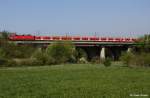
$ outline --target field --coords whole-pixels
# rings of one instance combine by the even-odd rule
[[[112,66],[107,68],[102,65],[83,64],[73,64],[69,65],[70,64],[66,65],[47,66],[33,67],[26,67],[4,68],[0,68],[0,98],[150,98],[150,68],[133,68],[123,67],[115,65]],[[131,96],[129,95],[135,95],[133,94],[138,95],[137,97]],[[141,95],[147,95],[145,96],[141,97],[143,96]]]

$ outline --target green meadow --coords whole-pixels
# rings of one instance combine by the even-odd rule
[[[150,68],[132,68],[120,66],[114,64],[110,67],[104,67],[103,65],[89,64],[66,64],[64,65],[47,66],[25,67],[8,67],[0,68],[0,98],[150,98]],[[134,95],[139,95],[138,97],[130,96],[131,94]],[[139,96],[145,94],[147,96]]]

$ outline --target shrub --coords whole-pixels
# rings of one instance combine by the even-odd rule
[[[47,65],[51,65],[55,64],[55,59],[49,56],[48,57],[46,63]]]
[[[95,63],[93,64],[97,63],[95,64],[101,63],[100,57],[96,56],[97,57],[93,57],[91,60],[91,63]]]
[[[110,58],[106,58],[103,62],[104,66],[107,67],[111,66],[111,59]]]
[[[65,63],[74,55],[74,51],[75,49],[73,44],[69,42],[56,42],[48,46],[48,49],[47,47],[46,52],[48,56],[49,57],[53,58],[55,64]]]
[[[137,56],[133,59],[132,59],[134,63],[134,65],[139,66],[146,66],[144,67],[150,66],[150,53],[143,53],[136,55]]]
[[[77,61],[77,60],[75,56],[76,55],[72,55],[68,60],[69,63],[76,63]]]
[[[141,67],[145,67],[150,66],[150,53],[147,53],[143,52],[139,54],[128,53],[124,53],[121,57],[121,60],[127,65],[130,67],[137,67],[137,66]]]
[[[7,63],[7,59],[1,58],[0,59],[0,65],[3,66]]]
[[[43,51],[39,49],[37,50],[33,53],[32,57],[34,60],[35,58],[34,63],[36,63],[40,65],[45,65],[48,59],[48,58],[47,54]]]
[[[145,66],[149,66],[150,68],[150,53],[148,53],[147,55],[146,53],[145,62]]]
[[[88,62],[85,57],[81,57],[78,61],[78,63],[84,63],[82,64],[87,63],[88,63]]]
[[[148,57],[145,59],[146,65],[146,66],[150,67],[150,54],[146,56]]]
[[[0,48],[0,58],[5,58],[6,54],[3,48]]]
[[[16,66],[38,66],[38,65],[41,65],[41,62],[35,59],[35,58],[28,58],[28,59],[14,59],[15,62],[16,62]],[[12,62],[13,63],[13,62]],[[14,65],[14,64],[13,65]]]
[[[6,58],[29,58],[34,50],[36,50],[32,47],[27,45],[23,46],[19,46],[13,43],[5,42],[6,43],[2,43],[0,51],[0,55],[2,52],[3,56],[4,54]]]
[[[76,49],[76,54],[75,52],[76,59],[78,63],[87,63],[88,62],[87,59],[88,57],[86,52],[84,52],[86,51],[81,48],[77,48],[79,49]]]
[[[5,66],[10,67],[18,66],[17,62],[16,61],[11,59],[12,60],[7,60],[7,63],[6,61]]]
[[[124,64],[128,66],[131,65],[132,61],[134,57],[134,54],[130,52],[124,53],[126,52],[122,53],[121,57],[120,58],[120,59]]]

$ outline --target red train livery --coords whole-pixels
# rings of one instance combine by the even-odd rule
[[[49,41],[58,40],[62,40],[77,41],[90,41],[105,42],[136,42],[139,40],[135,38],[121,38],[117,37],[119,38],[105,37],[92,37],[82,36],[84,37],[78,36],[39,36],[25,35],[18,35],[14,34],[9,36],[9,40],[14,41],[44,41],[48,40]]]

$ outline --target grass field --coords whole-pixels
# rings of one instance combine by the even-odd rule
[[[30,67],[4,68],[0,68],[0,98],[150,98],[150,68],[130,68],[126,67],[116,66],[115,65],[107,68],[101,65],[94,65],[90,64],[84,65],[71,65],[66,65],[47,66],[35,67]],[[135,97],[129,95],[132,94],[145,94],[149,96],[145,97],[147,96],[141,97],[143,96]]]

